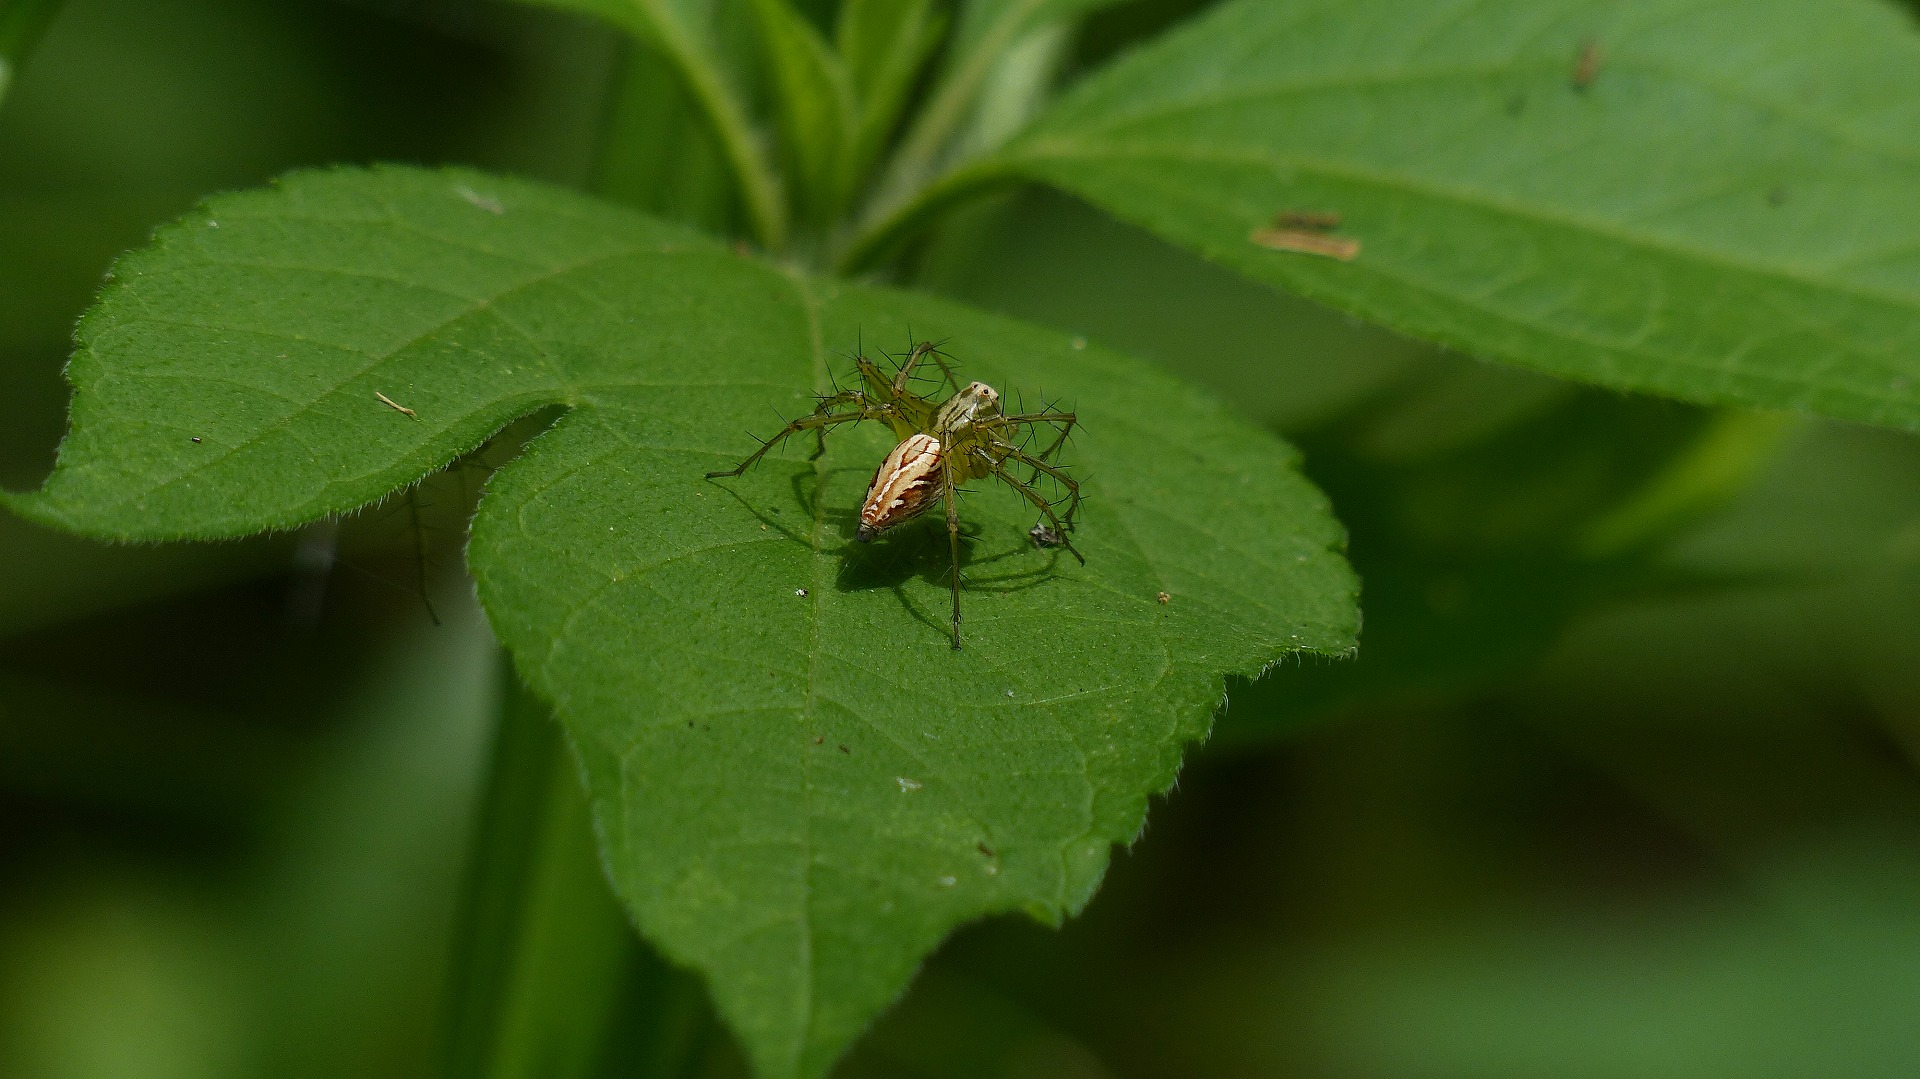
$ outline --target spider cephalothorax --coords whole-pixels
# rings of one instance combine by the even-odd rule
[[[891,378],[863,354],[854,358],[864,388],[824,395],[813,413],[789,423],[734,469],[707,473],[708,478],[740,475],[785,438],[810,429],[823,435],[831,427],[873,418],[886,422],[900,440],[877,469],[861,507],[854,539],[864,543],[944,502],[952,558],[953,648],[960,648],[959,520],[956,494],[963,483],[991,475],[1001,479],[1036,506],[1043,519],[1029,533],[1038,545],[1063,547],[1084,563],[1069,537],[1080,496],[1078,486],[1053,460],[1077,421],[1073,414],[1049,408],[1033,413],[1009,415],[1002,411],[999,391],[980,381],[960,387],[943,355],[930,342],[913,345]],[[929,357],[939,367],[952,395],[938,402],[908,389],[916,366]],[[1066,490],[1064,513],[1033,487],[1044,474]],[[1054,439],[1038,452],[1030,452],[1023,442],[1041,425],[1053,429]],[[1009,473],[1009,465],[1025,466],[1031,473],[1025,482]]]

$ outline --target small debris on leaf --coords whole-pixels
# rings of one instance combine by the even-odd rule
[[[923,789],[923,784],[906,777],[896,777],[896,781],[902,793],[908,793]]]
[[[1299,229],[1261,228],[1253,231],[1249,237],[1252,242],[1270,249],[1315,255],[1347,262],[1354,260],[1361,251],[1361,242],[1356,238],[1326,234],[1322,232]]]
[[[195,444],[201,444],[203,439],[199,436],[191,436],[191,441]]]
[[[1169,592],[1161,591],[1156,593],[1155,597],[1157,602],[1162,605],[1170,604],[1172,598]]]
[[[1028,533],[1035,545],[1042,549],[1062,546],[1064,541],[1058,532],[1045,524],[1036,524]]]
[[[810,594],[806,588],[796,588],[794,595],[798,598],[805,598]]]
[[[1283,230],[1299,230],[1319,232],[1331,231],[1340,225],[1342,218],[1340,213],[1332,211],[1282,210],[1275,214],[1271,222],[1271,228]]]
[[[475,207],[489,213],[496,215],[504,215],[506,207],[497,199],[480,193],[465,185],[458,185],[453,189],[457,195]]]
[[[1576,91],[1586,91],[1596,79],[1603,57],[1602,51],[1597,39],[1589,38],[1582,41],[1572,78],[1572,85]]]
[[[400,405],[379,391],[375,391],[374,396],[380,401],[394,410],[410,418],[417,419],[417,414],[413,409]]]

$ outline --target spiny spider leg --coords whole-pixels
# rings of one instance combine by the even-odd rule
[[[1045,449],[1035,456],[1041,461],[1046,461],[1061,449],[1077,422],[1077,415],[1068,412],[1044,411],[1039,413],[1013,415],[1002,417],[999,422],[1009,426],[1027,426],[1030,432],[1035,424],[1048,423],[1060,425],[1057,436]],[[1041,472],[1037,468],[1030,476],[1027,483],[1036,483]]]
[[[861,378],[868,388],[868,396],[884,404],[889,404],[903,396],[885,372],[872,360],[862,354],[854,357],[856,367]]]
[[[893,415],[892,409],[886,405],[873,405],[869,397],[859,391],[846,391],[828,399],[813,413],[790,422],[733,469],[705,473],[708,479],[740,476],[786,438],[806,430],[824,429],[846,423],[869,419],[886,419]],[[827,411],[836,403],[862,403],[861,409],[852,412],[834,413]]]
[[[953,631],[953,647],[956,651],[961,649],[961,634],[959,546],[960,525],[957,506],[957,491],[952,478],[952,470],[942,469],[942,487],[950,546]]]
[[[944,379],[951,391],[959,392],[961,386],[936,343],[928,342],[923,342],[921,346],[933,360],[940,369]]]
[[[923,356],[935,353],[935,348],[932,342],[918,342],[910,345],[910,349],[902,361],[890,385],[896,397],[904,395],[911,376]],[[944,363],[939,361],[936,354],[936,360],[945,371]]]
[[[1067,529],[1071,529],[1081,498],[1079,485],[1059,467],[1016,448],[1010,448],[1006,456],[1008,460],[1017,460],[1032,467],[1036,474],[1045,474],[1059,483],[1068,491],[1068,506],[1063,518]],[[996,469],[1005,465],[1003,461]],[[1065,535],[1062,531],[1063,543]],[[1020,485],[1025,490],[1025,485]]]
[[[1059,546],[1063,546],[1084,566],[1085,558],[1073,545],[1070,537],[1072,513],[1078,502],[1078,488],[1070,480],[1063,480],[1072,490],[1072,499],[1065,522],[1058,516],[1050,502],[1031,487],[1008,474],[1003,466],[995,465],[990,472],[1006,483],[1035,505],[1052,525],[1052,529]]]

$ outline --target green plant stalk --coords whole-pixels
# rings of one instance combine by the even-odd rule
[[[959,202],[1002,184],[1019,182],[1021,178],[1015,170],[993,158],[984,158],[947,173],[931,184],[916,191],[910,200],[882,210],[883,215],[864,223],[833,261],[835,273],[851,276],[873,269],[891,255],[932,217]]]
[[[1030,12],[1032,3],[1018,7],[987,32],[974,55],[961,61],[962,68],[940,89],[903,144],[862,221],[833,261],[837,273],[854,274],[876,267],[935,214],[993,185],[1018,180],[1012,169],[996,163],[990,154],[1030,118],[1049,87],[1065,54],[1067,34],[1064,24],[1039,27],[1022,38],[1015,36]],[[960,156],[960,163],[945,173],[922,183],[943,148],[950,147]],[[915,147],[915,139],[938,140],[938,145]],[[942,103],[942,94],[952,94],[951,102]],[[962,130],[962,124],[971,120],[972,130]]]
[[[788,221],[780,181],[751,127],[744,107],[722,76],[717,61],[700,44],[689,29],[671,14],[662,0],[636,0],[655,35],[658,46],[679,71],[713,129],[740,190],[757,242],[768,251],[782,251],[787,243]]]
[[[61,0],[0,0],[0,103],[4,101],[14,77],[59,9]]]
[[[523,688],[502,651],[496,709],[498,724],[486,787],[477,818],[464,906],[457,930],[453,976],[447,1011],[445,1074],[456,1079],[586,1079],[599,1069],[637,941],[601,870],[587,805],[571,750],[547,709]]]
[[[1750,485],[1788,437],[1805,425],[1802,417],[1786,413],[1725,410],[1703,429],[1696,439],[1638,491],[1593,523],[1579,542],[1579,554],[1598,561],[1620,557],[1652,545],[1685,524],[1726,503]]]
[[[874,202],[883,214],[888,204],[917,202],[917,197],[911,194],[934,169],[943,153],[968,117],[996,61],[1013,40],[1030,14],[1043,0],[1027,0],[1008,9],[999,22],[984,33],[970,53],[959,58],[950,73],[942,78],[894,154]]]

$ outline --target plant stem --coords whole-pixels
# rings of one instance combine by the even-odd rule
[[[850,276],[873,268],[888,256],[928,218],[944,208],[998,184],[1017,181],[1020,177],[1008,166],[990,157],[954,170],[915,192],[908,201],[890,206],[879,206],[834,261],[835,272]]]
[[[724,78],[719,63],[694,32],[675,17],[670,5],[660,0],[636,0],[659,49],[677,68],[715,133],[740,190],[757,242],[770,251],[782,251],[787,241],[787,220],[779,179],[750,126],[744,106]]]
[[[588,809],[570,747],[547,709],[524,689],[502,653],[494,750],[474,837],[464,908],[458,928],[447,1024],[446,1075],[460,1079],[586,1079],[598,1072],[639,944],[601,870]]]
[[[15,75],[58,10],[61,0],[0,0],[0,101],[4,101]]]
[[[1674,533],[1680,527],[1725,504],[1748,487],[1791,435],[1803,428],[1805,420],[1792,414],[1723,409],[1670,462],[1623,502],[1589,526],[1579,544],[1579,553],[1591,559],[1617,558],[1645,548]]]
[[[1003,12],[1001,18],[981,35],[969,52],[959,58],[940,82],[903,139],[880,186],[876,204],[911,202],[914,197],[904,194],[923,184],[971,111],[995,62],[1012,42],[1040,0],[1020,0]]]

